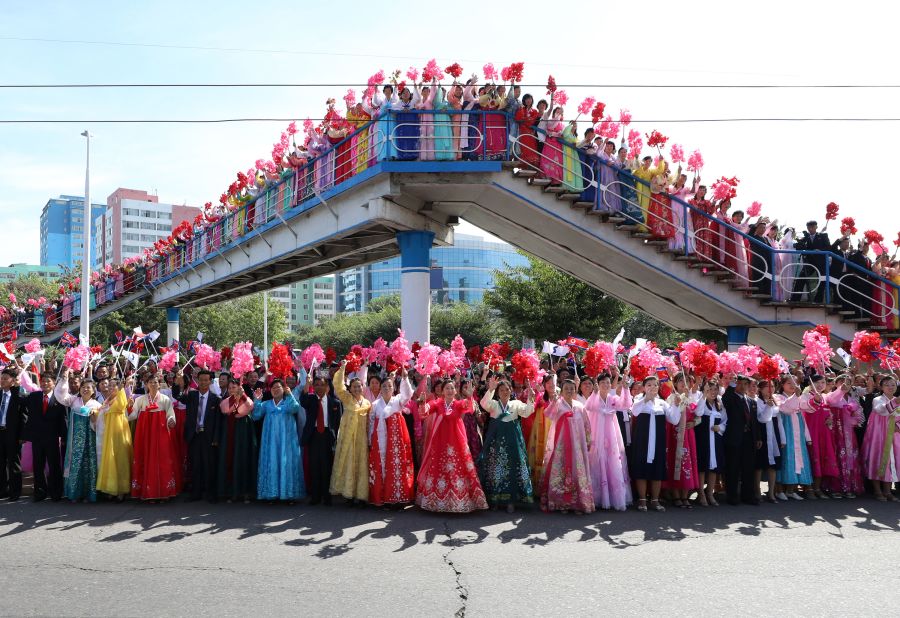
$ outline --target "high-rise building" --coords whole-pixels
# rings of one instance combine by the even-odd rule
[[[453,246],[431,248],[431,293],[433,303],[447,304],[455,302],[476,303],[482,300],[485,292],[493,288],[493,272],[498,270],[527,265],[527,259],[507,243],[489,240],[476,235],[456,234]],[[400,293],[400,258],[398,257],[341,272],[336,275],[336,313],[351,313],[364,312],[371,299]]]
[[[35,275],[47,281],[56,281],[63,273],[62,269],[57,266],[33,265],[18,263],[12,264],[7,267],[0,267],[0,283],[5,283],[19,278],[31,275]]]
[[[40,218],[40,263],[44,266],[60,266],[73,269],[81,260],[83,255],[84,196],[59,195],[59,197],[49,199],[43,208]],[[106,207],[101,204],[92,204],[88,221],[93,221],[102,214]],[[91,236],[92,242],[96,245],[97,228],[93,227]]]
[[[291,328],[303,325],[312,326],[317,324],[325,317],[334,316],[336,311],[335,292],[335,276],[323,276],[292,284],[290,290],[289,318]]]
[[[107,198],[107,205],[102,214],[95,219],[97,233],[94,243],[95,265],[102,266],[121,263],[124,259],[140,255],[146,249],[152,247],[157,240],[167,238],[173,229],[186,220],[191,221],[202,211],[197,207],[160,203],[157,196],[142,190],[119,188]]]

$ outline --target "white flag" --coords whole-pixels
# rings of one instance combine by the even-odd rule
[[[87,346],[89,346],[88,339],[83,334],[79,334],[79,339],[80,345]]]
[[[612,343],[612,347],[613,353],[616,353],[617,349],[624,337],[625,331],[624,326],[615,338]]]
[[[160,334],[158,331],[155,330],[145,336],[149,339],[150,342],[154,342],[159,338]]]
[[[628,358],[630,359],[637,355],[647,344],[648,340],[641,338],[636,338],[634,347],[629,351]]]
[[[123,354],[130,363],[136,368],[139,362],[139,355],[136,353],[128,351],[124,351]]]
[[[548,341],[544,341],[543,345],[542,352],[554,356],[565,356],[570,352],[570,348],[567,346],[565,346],[554,344]]]
[[[199,342],[197,343],[202,343],[203,338],[204,334],[203,332],[197,332],[196,339]]]
[[[144,334],[141,326],[138,326],[133,329],[133,333],[139,337],[143,338]]]
[[[842,348],[837,348],[836,351],[837,355],[840,356],[846,366],[848,367],[851,365],[852,359],[851,355]]]

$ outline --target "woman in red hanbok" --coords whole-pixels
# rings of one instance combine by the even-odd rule
[[[149,374],[145,379],[146,394],[137,398],[128,417],[130,421],[137,419],[133,456],[131,492],[132,497],[151,501],[170,498],[177,495],[180,490],[175,458],[174,431],[176,421],[172,400],[159,390],[159,381],[156,374]]]
[[[545,511],[574,511],[580,513],[592,513],[595,509],[591,480],[589,472],[590,422],[582,404],[577,401],[575,383],[571,380],[564,380],[562,387],[561,398],[552,393],[552,401],[545,414],[551,421],[543,463],[543,475],[540,482],[541,508]]]
[[[492,84],[487,86],[486,92],[479,99],[480,110],[487,112],[495,112],[483,114],[481,125],[484,133],[486,158],[491,159],[505,158],[507,147],[507,116],[501,111],[506,108],[507,100],[504,92],[505,86],[496,87]]]
[[[426,415],[433,418],[431,431],[427,438],[423,459],[417,480],[416,504],[422,509],[437,512],[463,513],[489,508],[468,447],[466,434],[461,415],[473,413],[473,401],[469,399],[454,400],[456,393],[456,384],[450,379],[442,381],[442,395],[427,405]]]
[[[405,369],[403,369],[399,395],[394,395],[394,377],[393,373],[381,382],[379,395],[373,402],[371,415],[375,418],[369,455],[369,502],[374,505],[411,503],[414,497],[414,468],[411,441],[403,414],[406,404],[414,394]]]
[[[540,171],[540,158],[537,146],[535,127],[541,119],[541,115],[533,106],[533,96],[527,93],[522,100],[522,105],[517,111],[514,118],[519,128],[519,158],[528,168],[536,171]]]

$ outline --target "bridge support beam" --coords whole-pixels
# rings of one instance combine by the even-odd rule
[[[397,240],[401,254],[401,327],[404,331],[406,339],[411,342],[417,341],[424,344],[430,341],[430,251],[435,235],[432,231],[403,231],[397,233]]]
[[[171,307],[166,308],[167,322],[167,345],[171,344],[173,340],[177,340],[180,342],[180,307]]]
[[[749,327],[745,326],[731,326],[726,327],[728,351],[734,352],[740,347],[748,344]]]

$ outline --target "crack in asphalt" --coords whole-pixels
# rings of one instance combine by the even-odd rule
[[[455,590],[461,602],[461,607],[453,614],[457,618],[465,618],[466,614],[469,595],[469,588],[462,582],[463,574],[457,567],[453,560],[450,557],[453,552],[460,544],[452,538],[452,532],[450,528],[449,523],[444,521],[444,532],[448,539],[449,550],[443,556],[443,562],[453,570],[455,578]]]

